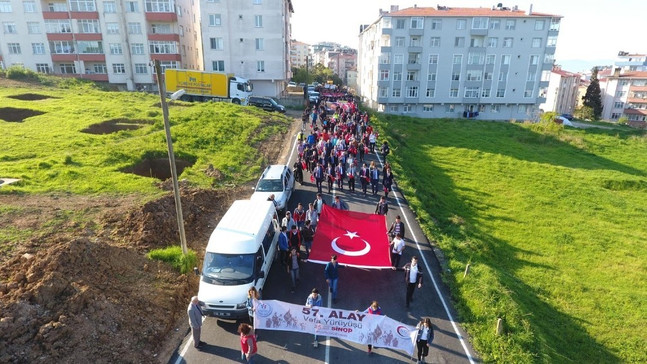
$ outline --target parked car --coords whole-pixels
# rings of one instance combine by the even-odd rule
[[[292,170],[286,165],[271,165],[266,167],[255,188],[255,191],[250,198],[250,200],[262,201],[267,200],[273,194],[277,210],[282,211],[286,209],[288,202],[295,187],[295,179]]]
[[[564,113],[566,114],[561,114],[560,116],[569,120],[570,121],[572,121],[574,118],[575,117],[571,114],[570,114]]]
[[[308,98],[311,103],[317,103],[319,100],[320,96],[319,92],[313,91],[308,91]]]
[[[284,106],[277,103],[274,99],[270,97],[256,96],[251,96],[248,101],[249,105],[255,106],[267,111],[277,111],[283,113],[287,112]]]

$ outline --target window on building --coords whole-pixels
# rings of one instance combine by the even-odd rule
[[[262,15],[255,15],[255,27],[259,28],[262,27],[263,27],[263,20]]]
[[[420,47],[421,45],[421,37],[419,36],[411,36],[410,39],[410,46],[413,47]]]
[[[41,55],[45,54],[45,47],[44,43],[32,43],[32,50],[34,55]]]
[[[531,55],[530,58],[530,62],[529,60],[530,65],[537,65],[539,60],[539,56],[537,55]]]
[[[126,4],[126,12],[131,13],[135,13],[139,12],[138,5],[139,4],[135,1],[127,1]]]
[[[422,108],[423,112],[432,112],[433,110],[433,105],[429,104],[424,104]]]
[[[76,67],[74,63],[62,63],[60,64],[59,65],[59,69],[61,74],[76,74]]]
[[[383,98],[388,97],[388,88],[386,87],[380,87],[378,90],[378,95]]]
[[[148,65],[145,63],[135,63],[135,73],[138,74],[148,74]]]
[[[405,27],[405,19],[396,19],[396,29],[404,29]]]
[[[485,73],[484,71],[484,80],[492,80],[493,78],[493,73],[491,72],[486,71]]]
[[[554,55],[552,54],[545,54],[544,57],[544,63],[549,64],[553,64],[554,62]]]
[[[452,81],[459,81],[460,79],[460,71],[456,71],[452,73],[451,78]]]
[[[624,97],[626,95],[626,91],[616,91],[615,96],[616,97]]]
[[[619,119],[622,115],[622,113],[612,113],[611,115],[611,119]]]
[[[436,54],[431,54],[429,57],[429,64],[438,64],[438,57],[440,57]]]
[[[407,81],[418,81],[418,72],[416,71],[408,71],[407,74]]]
[[[133,55],[141,55],[145,54],[145,50],[144,45],[143,43],[132,43],[131,46],[131,51]]]
[[[488,88],[484,88],[481,93],[481,97],[490,97],[490,89]]]
[[[498,98],[502,98],[505,97],[505,89],[497,89],[496,97]]]
[[[449,92],[449,97],[452,98],[457,98],[459,93],[459,89],[457,88],[451,88]]]
[[[470,40],[470,47],[483,47],[484,39],[483,37],[471,37]]]
[[[152,33],[157,34],[171,34],[172,32],[171,25],[167,23],[152,23],[151,25],[151,29]]]
[[[529,98],[532,97],[533,91],[532,89],[526,89],[524,92],[524,96],[525,98]]]
[[[112,65],[113,71],[113,73],[118,74],[125,74],[125,65],[122,63],[116,63]]]
[[[447,113],[451,113],[455,111],[455,105],[453,104],[449,104],[445,105],[445,110]]]
[[[167,13],[174,12],[172,0],[146,0],[145,2],[146,12],[165,12]]]
[[[544,30],[545,26],[545,20],[535,20],[534,30],[540,31]]]
[[[547,38],[547,42],[546,46],[549,47],[555,47],[557,42],[557,37],[555,36],[550,36],[548,37]]]
[[[169,41],[149,41],[149,52],[152,54],[178,54],[177,42]]]
[[[474,17],[472,20],[472,29],[488,29],[488,19],[490,18],[484,17]]]
[[[614,102],[613,108],[624,108],[624,102],[618,101],[620,102]]]
[[[411,20],[411,29],[423,29],[424,23],[424,18],[422,17],[412,17]]]
[[[480,70],[467,70],[467,81],[481,81],[482,77],[482,71]]]
[[[175,69],[179,68],[179,62],[177,61],[164,61],[160,62],[160,64],[162,71],[165,71],[167,69]]]
[[[468,64],[473,65],[480,65],[484,64],[485,56],[485,54],[481,53],[470,53],[468,56]]]
[[[395,46],[398,47],[404,47],[405,45],[405,38],[403,37],[395,37]]]
[[[428,77],[427,80],[430,81],[435,82],[437,78],[437,74],[435,73],[428,73]]]
[[[457,47],[464,47],[465,45],[465,38],[463,37],[455,37],[455,41],[454,46]]]
[[[56,54],[70,54],[74,53],[74,45],[72,41],[51,41],[53,42],[49,42],[50,50],[51,53]]]
[[[507,81],[507,72],[501,71],[499,74],[498,81],[502,81],[503,82]]]
[[[27,22],[28,32],[30,34],[41,34],[40,23],[36,22]]]
[[[403,113],[409,113],[413,112],[414,108],[413,105],[406,104],[404,105],[403,106]]]
[[[408,56],[408,64],[419,64],[420,62],[420,58],[421,54],[419,53],[409,53]]]
[[[77,25],[79,33],[101,33],[100,29],[99,22],[98,20],[80,19],[78,20],[77,21]]]
[[[92,12],[96,11],[96,8],[94,0],[67,0],[69,1],[70,9],[71,11],[84,12]]]
[[[465,87],[464,96],[466,98],[478,98],[479,96],[479,88],[477,87],[467,87],[466,89]]]
[[[392,21],[391,17],[383,17],[382,20],[382,27],[388,29],[390,29],[392,26],[391,19]]]
[[[93,66],[93,70],[95,74],[107,74],[107,67],[105,63],[95,63]]]
[[[434,30],[441,30],[442,28],[442,20],[440,19],[431,19],[431,29]]]
[[[516,20],[512,19],[507,19],[505,23],[505,29],[508,30],[515,30],[516,26]]]
[[[532,72],[529,72],[527,75],[527,81],[532,81],[533,83],[536,79],[536,73]]]
[[[116,13],[116,3],[113,1],[104,1],[103,4],[104,9],[104,13]]]
[[[213,50],[223,50],[224,48],[224,43],[223,38],[210,38],[210,48]]]
[[[13,12],[11,3],[8,1],[0,1],[0,13],[9,13]]]
[[[487,40],[487,47],[492,48],[496,48],[498,45],[498,38],[496,37],[488,37]]]
[[[389,111],[392,112],[398,112],[399,110],[399,106],[397,105],[390,105],[389,107]]]
[[[45,20],[46,32],[49,33],[71,33],[71,25],[69,20]]]
[[[427,88],[426,91],[426,97],[431,98],[435,97],[435,89],[433,88]]]
[[[490,54],[488,55],[486,55],[486,60],[485,58],[486,64],[491,65],[495,64],[495,61],[496,55]]]
[[[388,53],[383,53],[379,58],[379,63],[382,64],[390,64],[390,53],[386,52]]]
[[[559,31],[560,25],[560,18],[551,18],[551,21],[549,30],[552,31]]]
[[[101,41],[78,41],[77,43],[78,53],[83,54],[102,54],[104,53],[102,43]]]
[[[462,63],[462,59],[463,55],[461,54],[457,54],[453,55],[453,64],[460,64]]]
[[[262,38],[256,38],[255,40],[255,44],[256,50],[264,50],[264,39]]]
[[[51,70],[49,64],[45,63],[37,63],[36,66],[36,71],[40,73],[44,73],[47,74],[51,73]]]
[[[123,52],[121,43],[111,43],[109,44],[110,54],[116,55],[120,55],[124,53]]]
[[[489,29],[493,30],[497,30],[500,29],[500,20],[498,19],[490,19],[489,22]]]
[[[509,55],[502,55],[502,64],[504,65],[508,65],[510,64],[511,56]]]
[[[221,26],[221,14],[209,14],[209,26]]]
[[[392,97],[401,97],[401,89],[399,88],[394,88],[392,93]]]
[[[492,106],[491,104],[491,110],[489,110],[493,113],[499,113],[500,111],[501,105],[497,104],[493,104]]]
[[[384,81],[389,79],[389,70],[387,69],[382,69],[381,71],[380,69],[379,79],[380,81]]]
[[[17,28],[15,22],[3,22],[3,29],[5,34],[17,34]]]
[[[403,64],[403,55],[401,54],[398,54],[394,55],[394,64]]]
[[[417,98],[418,96],[418,86],[408,86],[406,90],[406,97],[411,98]]]
[[[396,82],[402,81],[402,72],[396,71],[394,71],[393,74],[393,81]]]
[[[114,22],[108,22],[110,23],[106,23],[106,32],[109,34],[119,34],[119,24]]]
[[[466,19],[457,19],[456,22],[456,28],[457,30],[461,30],[466,29],[466,25],[467,21]]]
[[[430,40],[430,47],[440,47],[440,42],[441,38],[439,37],[431,37]]]
[[[23,4],[23,9],[25,13],[32,13],[36,12],[36,5],[34,1],[24,1]]]
[[[129,22],[128,25],[128,33],[131,34],[141,34],[142,32],[141,23],[137,22]]]
[[[531,42],[531,47],[534,48],[540,48],[542,43],[542,38],[533,38]]]
[[[504,38],[503,39],[503,48],[512,48],[513,44],[513,38],[511,37],[506,37]]]

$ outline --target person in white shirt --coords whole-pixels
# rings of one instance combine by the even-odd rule
[[[391,254],[392,266],[395,270],[399,265],[401,256],[403,251],[405,247],[405,243],[400,234],[401,233],[397,233],[391,243]]]
[[[413,256],[410,263],[408,263],[402,268],[397,270],[405,271],[405,282],[407,286],[406,295],[406,307],[408,308],[410,304],[413,300],[413,294],[417,285],[420,290],[422,284],[423,276],[421,272],[417,263],[418,260],[416,256]]]
[[[432,341],[434,337],[434,333],[433,326],[429,317],[427,317],[422,319],[416,327],[418,331],[416,336],[417,354],[417,364],[424,363],[425,359],[429,352],[429,348]]]

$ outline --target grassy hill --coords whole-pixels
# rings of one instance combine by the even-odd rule
[[[512,363],[522,362],[569,363],[647,362],[647,263],[647,224],[647,135],[632,131],[588,129],[546,130],[528,125],[457,120],[428,120],[380,115],[376,123],[393,146],[396,178],[428,234],[435,238],[446,255],[449,271],[443,276],[451,288],[463,323],[485,361]],[[496,318],[503,318],[504,335],[495,336]],[[466,264],[471,264],[470,273],[463,279]]]

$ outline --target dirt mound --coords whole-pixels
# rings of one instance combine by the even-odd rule
[[[156,178],[163,181],[171,178],[171,170],[168,158],[147,158],[132,166],[122,169],[122,172],[126,173],[130,173],[145,177]],[[196,162],[176,158],[175,160],[177,176],[181,175],[185,168],[192,166]]]
[[[57,98],[55,97],[45,95],[29,93],[25,93],[27,94],[23,94],[8,96],[10,98],[21,100],[30,101],[41,100],[51,98]]]
[[[8,122],[23,122],[27,118],[39,115],[44,114],[44,112],[28,109],[17,108],[9,107],[2,107],[0,110],[0,119],[4,120]]]
[[[86,128],[80,131],[85,133],[101,135],[115,133],[122,130],[135,130],[141,128],[145,125],[149,125],[155,123],[150,120],[136,119],[125,119],[115,119],[107,120],[101,123],[93,124]]]

